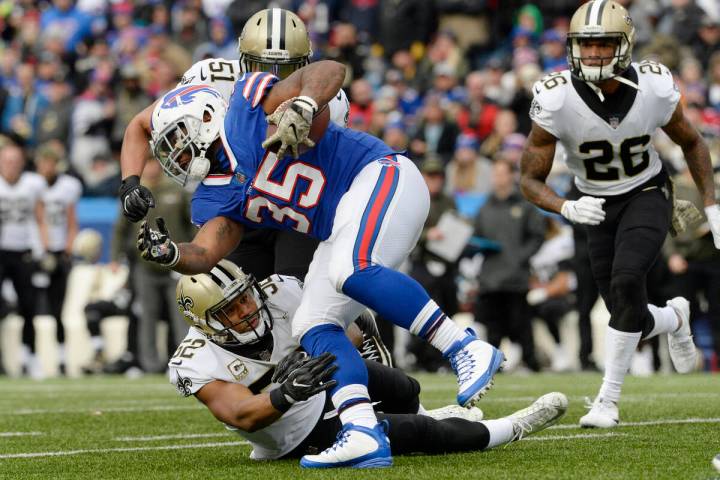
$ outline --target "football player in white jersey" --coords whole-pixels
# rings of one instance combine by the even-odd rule
[[[300,304],[302,284],[294,277],[274,275],[259,283],[230,261],[222,260],[210,273],[180,277],[177,288],[177,301],[191,327],[186,337],[168,363],[170,380],[184,396],[194,395],[230,430],[235,431],[249,441],[253,448],[250,458],[259,460],[294,458],[330,447],[342,428],[329,395],[325,391],[335,382],[328,380],[335,368],[329,366],[334,358],[328,354],[309,360],[292,336],[290,319]],[[567,407],[567,397],[557,392],[544,395],[530,406],[504,418],[482,421],[482,413],[478,408],[467,409],[454,405],[426,412],[419,403],[420,384],[400,371],[371,361],[366,361],[370,376],[371,395],[382,420],[388,421],[393,453],[444,453],[487,449],[517,440],[550,426],[563,416]]]
[[[705,143],[684,115],[678,90],[669,69],[655,62],[631,63],[635,29],[626,9],[613,0],[592,0],[578,8],[571,20],[567,43],[569,70],[551,74],[535,84],[530,116],[534,123],[522,157],[521,189],[527,198],[542,209],[562,214],[569,221],[587,226],[592,272],[611,315],[605,346],[605,372],[601,388],[588,413],[579,420],[582,427],[614,427],[619,421],[618,403],[622,384],[638,342],[663,333],[668,334],[671,359],[678,372],[689,372],[695,368],[696,355],[689,324],[689,304],[683,297],[675,297],[662,307],[647,304],[646,274],[658,256],[671,224],[673,208],[667,176],[650,138],[659,127],[682,148],[689,169],[704,200],[705,210],[716,247],[720,248],[720,208],[716,202],[709,152]],[[560,197],[545,183],[558,143],[567,151],[567,165],[575,175],[575,183],[583,196],[575,201]]]
[[[248,19],[238,40],[239,59],[210,58],[197,62],[183,75],[179,85],[188,84],[207,84],[217,90],[225,100],[229,101],[237,80],[245,72],[269,72],[282,79],[311,61],[312,49],[307,30],[302,20],[291,11],[278,8],[260,10]],[[288,274],[304,278],[318,242],[313,239],[294,232],[282,232],[266,229],[249,230],[239,246],[228,258],[239,264],[258,278],[263,278],[272,273]],[[123,182],[120,192],[124,214],[134,222],[143,218],[154,201],[150,192],[138,183],[147,154],[147,148],[150,132],[150,119],[155,103],[135,117],[128,127],[124,141],[121,159]],[[340,126],[346,127],[349,111],[349,101],[342,89],[328,104],[330,111],[330,120]]]
[[[32,281],[32,276],[35,270],[34,257],[38,257],[48,244],[48,234],[42,200],[43,195],[47,187],[45,180],[37,173],[24,171],[25,159],[23,149],[13,144],[6,144],[0,148],[0,287],[6,278],[11,280],[18,299],[18,310],[24,321],[22,335],[22,360],[23,370],[37,380],[45,375],[35,354],[35,335],[33,320],[36,314],[36,304],[37,290]]]
[[[36,170],[45,180],[49,186],[42,197],[48,233],[48,241],[47,250],[40,263],[41,268],[49,275],[49,284],[43,289],[45,308],[55,319],[57,324],[56,335],[59,346],[59,360],[60,372],[64,373],[65,360],[64,329],[61,318],[68,277],[71,266],[70,261],[73,243],[78,230],[76,211],[76,204],[82,194],[82,184],[78,179],[60,171],[59,162],[63,161],[64,147],[58,143],[48,142],[38,148],[35,157]]]

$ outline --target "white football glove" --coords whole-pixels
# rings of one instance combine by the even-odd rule
[[[704,209],[713,236],[714,244],[717,249],[720,249],[720,205],[714,204],[715,205],[708,206]]]
[[[606,200],[590,196],[584,196],[576,201],[565,201],[561,208],[561,215],[573,223],[592,225],[599,225],[605,218],[605,213],[602,207]]]
[[[292,102],[289,107],[282,111],[277,110],[267,117],[267,122],[277,125],[277,131],[262,143],[262,147],[266,149],[273,144],[277,142],[281,144],[277,153],[277,158],[282,158],[289,147],[293,156],[296,160],[299,156],[298,146],[303,144],[313,148],[316,144],[308,137],[312,124],[313,118],[318,109],[317,103],[311,98],[307,96],[301,96],[292,100]]]

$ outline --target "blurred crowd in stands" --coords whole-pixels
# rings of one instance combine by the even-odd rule
[[[583,232],[530,206],[517,190],[519,160],[530,125],[528,115],[534,82],[544,75],[567,68],[565,42],[569,19],[581,0],[297,0],[260,1],[250,0],[77,0],[0,0],[0,183],[13,184],[13,167],[39,173],[50,188],[61,173],[80,181],[82,197],[116,197],[120,181],[118,158],[125,128],[130,118],[176,84],[193,62],[210,57],[237,58],[237,36],[246,20],[259,9],[275,6],[293,10],[308,24],[315,59],[334,59],[348,65],[345,89],[352,103],[347,126],[374,134],[396,149],[405,150],[421,168],[434,200],[423,236],[408,269],[429,291],[447,313],[470,312],[485,326],[491,343],[508,339],[521,350],[525,369],[595,369],[589,315],[598,298],[589,270]],[[687,114],[709,143],[714,162],[720,158],[720,4],[715,0],[617,0],[629,9],[637,30],[634,59],[652,58],[670,67],[676,78]],[[131,264],[128,300],[106,299],[85,309],[99,355],[87,371],[123,371],[131,367],[147,372],[164,371],[165,362],[156,352],[155,325],[160,318],[170,322],[169,349],[185,335],[174,305],[174,277],[136,260],[134,227],[120,217],[111,249],[111,268]],[[707,329],[706,368],[717,370],[720,351],[720,255],[704,230],[668,240],[664,257],[658,260],[650,298],[662,302],[678,293],[691,297],[694,323]],[[15,286],[16,296],[6,284],[0,319],[14,307],[27,321],[44,310],[59,318],[57,300],[32,302],[28,298],[48,297],[49,278],[68,278],[77,226],[73,212],[79,197],[67,195],[63,244],[15,245],[7,238],[5,224],[19,209],[0,189],[0,276]],[[169,185],[156,164],[144,175],[178,240],[193,235],[187,217],[187,194]],[[456,211],[475,227],[465,253],[456,261],[438,257],[424,247],[447,234],[436,226],[445,211]],[[114,364],[102,364],[102,346],[96,324],[109,310],[131,316],[129,352]],[[679,196],[699,202],[679,149],[659,132],[653,141],[676,181]],[[399,364],[429,370],[444,369],[442,358],[411,340]],[[579,352],[567,352],[558,329],[564,318],[578,311]],[[556,346],[549,356],[536,353],[531,319],[544,322]],[[572,194],[572,177],[556,160],[550,183],[559,192]],[[50,223],[50,208],[36,212],[44,197],[39,193],[25,215],[42,230]],[[25,373],[33,373],[34,343],[27,324],[23,333]],[[57,170],[45,175],[42,163],[52,162]],[[24,264],[12,252],[23,252]]]

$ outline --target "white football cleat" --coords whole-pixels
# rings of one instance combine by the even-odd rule
[[[342,467],[365,468],[377,468],[390,467],[393,463],[387,431],[389,427],[387,421],[378,423],[373,429],[348,423],[344,425],[338,435],[335,443],[330,447],[316,455],[306,455],[301,458],[300,465],[304,468],[335,468]]]
[[[544,395],[539,398],[529,406],[510,415],[504,418],[509,419],[513,425],[514,435],[512,441],[517,441],[531,434],[536,433],[554,424],[564,416],[567,410],[568,404],[568,399],[563,393],[557,392],[553,392]]]
[[[449,360],[452,367],[457,376],[458,388],[457,400],[458,404],[464,407],[472,406],[492,387],[494,375],[502,369],[505,358],[502,352],[498,349],[476,337],[472,329],[467,329],[468,336],[460,341],[456,341],[443,355]]]
[[[474,422],[478,422],[483,419],[484,415],[481,409],[477,407],[466,408],[459,405],[448,405],[435,409],[426,411],[424,414],[437,420],[443,420],[449,418],[459,418]]]
[[[684,297],[676,297],[667,301],[667,305],[673,308],[673,309],[681,321],[681,325],[677,331],[668,334],[668,344],[670,356],[675,369],[680,373],[688,373],[695,370],[697,362],[697,350],[693,341],[690,326],[690,304]]]
[[[593,402],[586,400],[587,404],[586,407],[591,410],[579,420],[580,427],[587,428],[611,428],[616,426],[619,422],[619,411],[616,403],[604,399],[598,396]]]

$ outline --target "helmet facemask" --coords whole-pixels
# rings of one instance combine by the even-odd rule
[[[309,63],[309,57],[305,57],[283,60],[272,60],[267,57],[263,57],[241,52],[240,57],[241,64],[245,72],[268,72],[282,79],[286,78],[295,71],[301,68]]]
[[[159,161],[165,173],[176,182],[183,186],[204,180],[210,169],[210,162],[208,152],[215,141],[219,138],[227,107],[226,102],[217,91],[206,85],[184,85],[168,93],[157,103],[152,114],[150,147],[153,154]]]
[[[225,299],[207,310],[205,323],[213,331],[212,338],[216,343],[232,346],[252,344],[260,340],[271,331],[273,322],[265,302],[265,297],[256,281],[250,275],[247,282],[231,286],[227,292],[222,292]],[[252,310],[238,319],[237,311]],[[242,326],[244,331],[238,333],[237,328]]]
[[[582,80],[590,82],[599,82],[613,78],[623,73],[629,67],[631,60],[631,44],[626,35],[622,32],[614,33],[604,33],[596,35],[586,34],[573,34],[569,33],[567,41],[568,59],[573,74]],[[581,51],[581,42],[592,39],[615,41],[616,45],[612,56],[601,58],[601,64],[596,66],[589,66],[584,63]]]
[[[155,140],[151,143],[153,154],[159,161],[166,174],[172,179],[183,186],[189,181],[198,181],[204,179],[210,169],[210,163],[205,154],[211,143],[198,141],[202,124],[200,119],[188,115],[184,115],[174,123],[168,126],[158,134]]]

